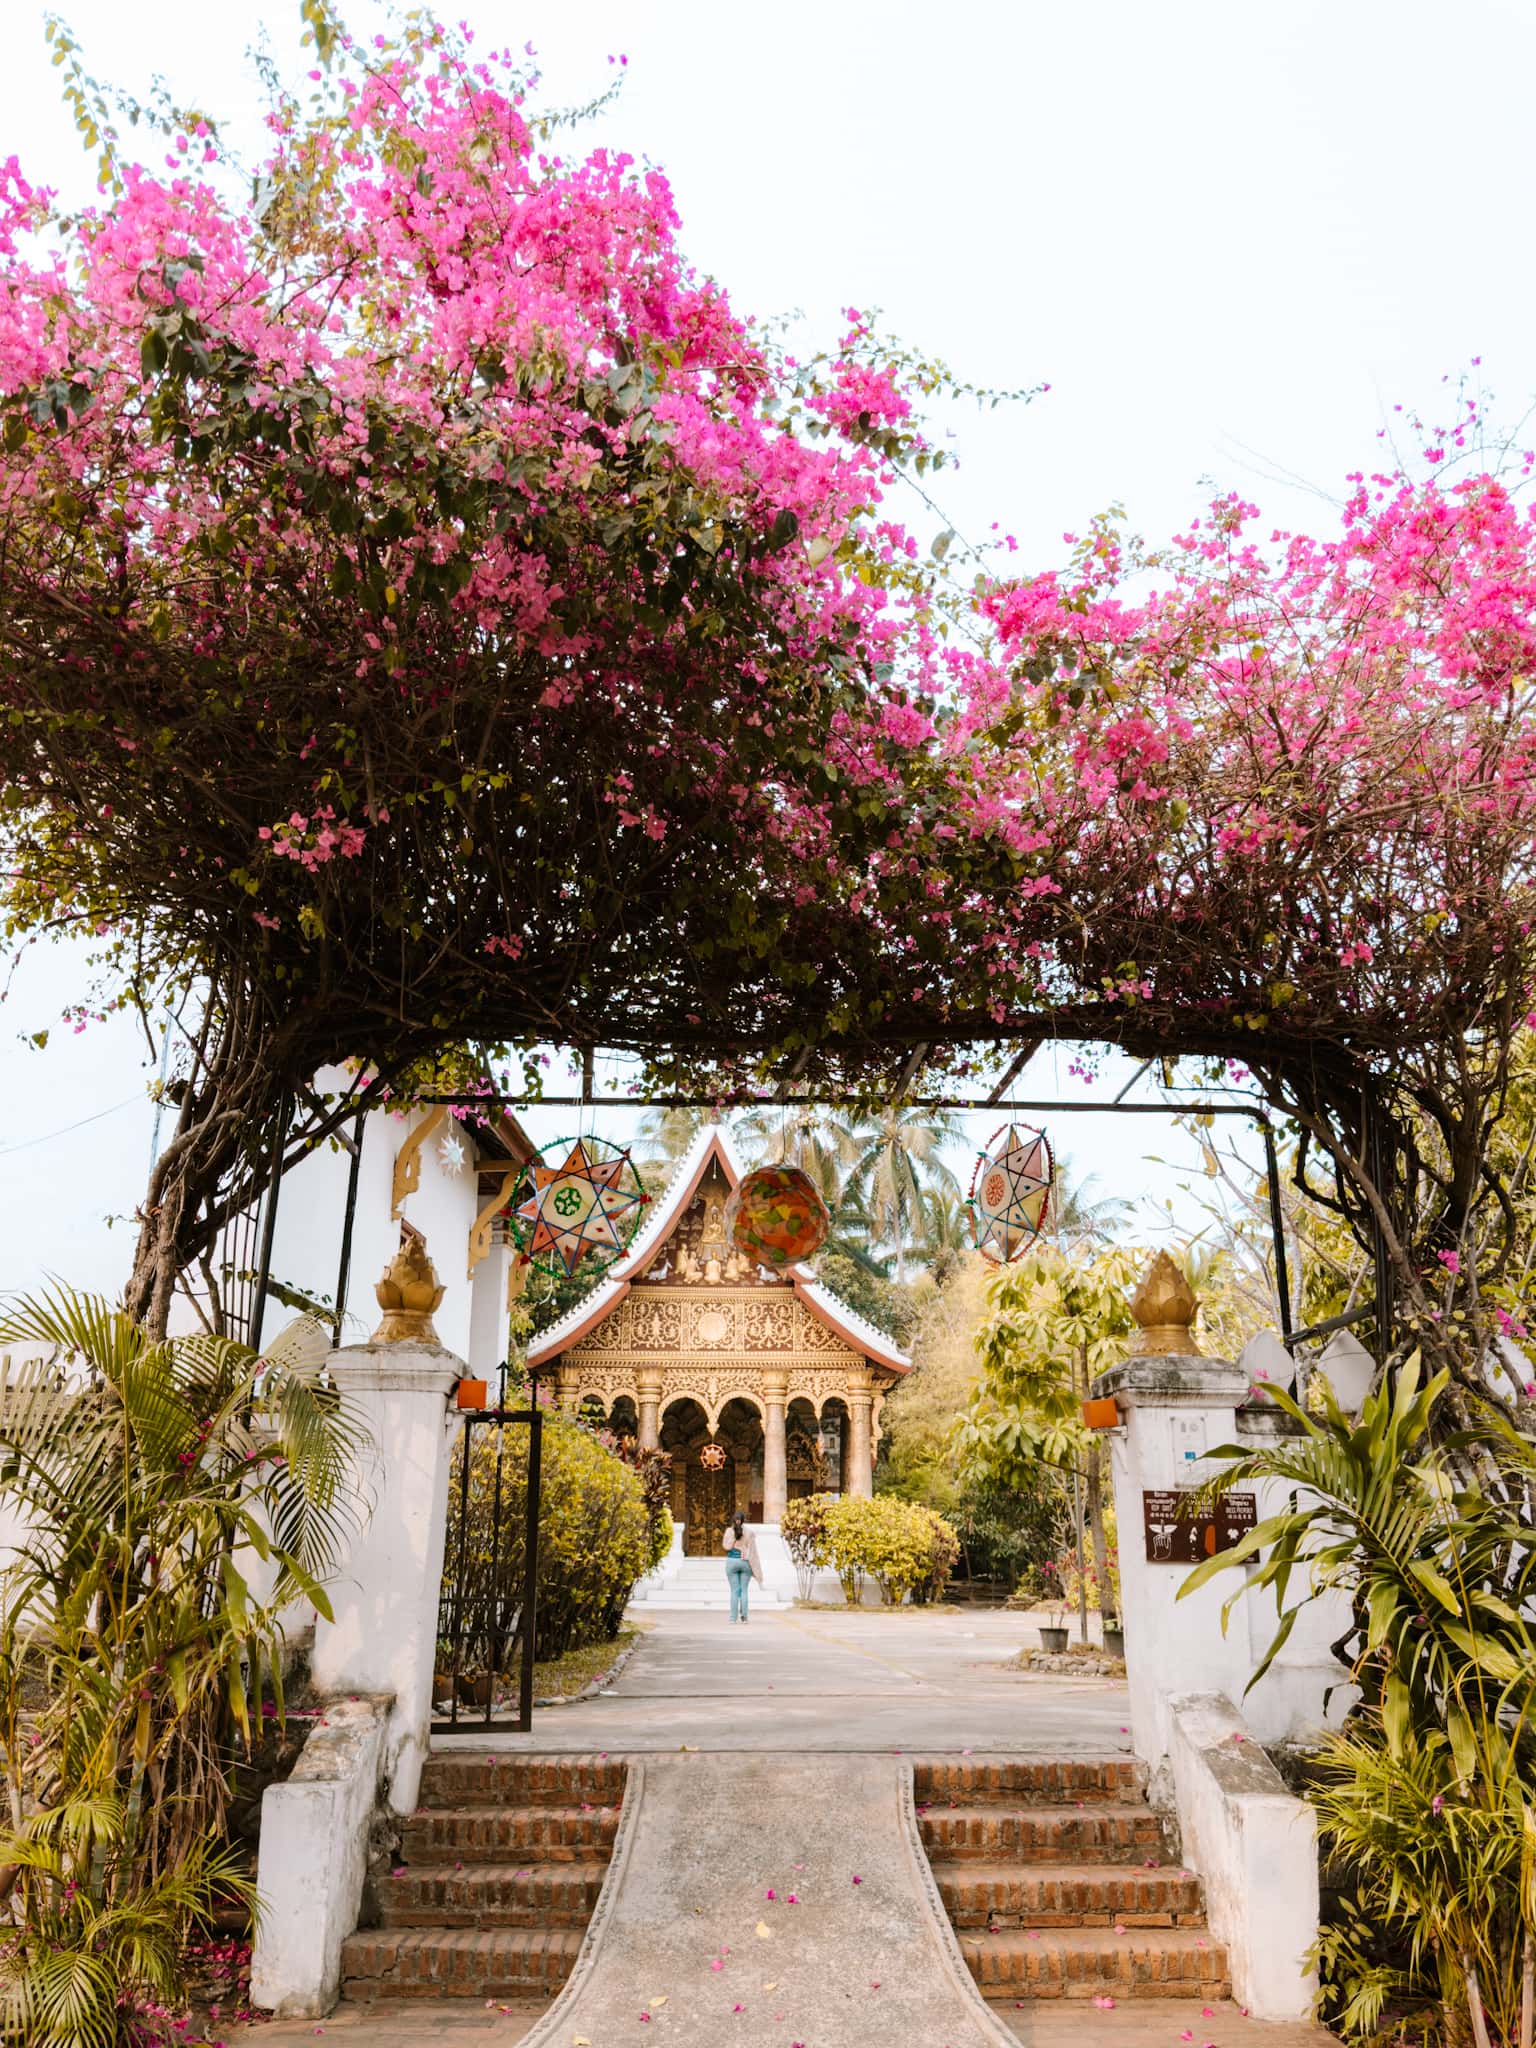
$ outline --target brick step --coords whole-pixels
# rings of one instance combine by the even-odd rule
[[[538,1805],[614,1805],[622,1798],[626,1772],[622,1762],[600,1757],[531,1757],[471,1750],[440,1750],[430,1756],[424,1768],[419,1799],[420,1808],[523,1807]]]
[[[563,1986],[574,1964],[582,1937],[578,1929],[514,1927],[489,1930],[396,1928],[363,1930],[347,1938],[342,1951],[344,1998],[353,2002],[384,1998],[467,1998],[551,1997]]]
[[[405,1865],[510,1862],[523,1865],[545,1862],[570,1863],[606,1859],[611,1853],[620,1817],[617,1806],[548,1806],[511,1810],[480,1807],[417,1810],[403,1825],[401,1857]]]
[[[1098,1926],[1205,1928],[1200,1880],[1172,1865],[1152,1869],[1108,1865],[992,1864],[966,1860],[952,1862],[936,1859],[932,1865],[948,1917],[957,1930]]]
[[[1164,1859],[1163,1827],[1157,1815],[1145,1807],[1087,1806],[1081,1807],[1040,1807],[1009,1810],[994,1806],[934,1807],[918,1814],[922,1838],[931,1862],[973,1860],[990,1863],[1063,1864],[1127,1864]]]
[[[961,1951],[982,1994],[1072,1999],[1104,1995],[1137,2000],[1160,1998],[1229,1998],[1232,1990],[1224,1946],[1191,1929],[1139,1930],[1120,1936],[1092,1927],[1044,1930],[1036,1940],[1021,1931],[958,1935]]]
[[[967,1806],[999,1802],[1063,1806],[1079,1802],[1141,1804],[1144,1799],[1146,1768],[1138,1759],[1120,1757],[1105,1759],[939,1759],[914,1762],[914,1790],[918,1805],[949,1803]]]
[[[603,1860],[517,1866],[509,1864],[426,1864],[408,1867],[381,1882],[380,1920],[384,1927],[429,1927],[442,1928],[538,1925],[584,1929],[596,1903],[608,1867]]]

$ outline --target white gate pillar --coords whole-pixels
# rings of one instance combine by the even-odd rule
[[[313,1666],[314,1685],[324,1694],[392,1695],[383,1741],[382,1772],[391,1808],[401,1815],[413,1811],[428,1747],[439,1604],[444,1558],[451,1444],[456,1417],[450,1399],[465,1370],[462,1360],[438,1344],[430,1316],[443,1294],[421,1239],[412,1232],[378,1286],[384,1319],[370,1342],[333,1353],[329,1371],[366,1423],[371,1437],[349,1479],[350,1506],[358,1524],[350,1558],[329,1592],[335,1619],[317,1622]]]
[[[1163,1538],[1147,1538],[1144,1494],[1175,1494],[1202,1485],[1214,1468],[1204,1461],[1207,1452],[1236,1439],[1236,1410],[1249,1389],[1245,1375],[1231,1362],[1199,1355],[1191,1329],[1197,1303],[1181,1272],[1166,1253],[1160,1253],[1133,1298],[1132,1309],[1142,1326],[1139,1351],[1101,1375],[1089,1390],[1093,1400],[1114,1400],[1120,1418],[1111,1435],[1111,1458],[1132,1734],[1135,1750],[1155,1770],[1167,1762],[1172,1734],[1168,1703],[1173,1695],[1213,1691],[1240,1703],[1252,1669],[1247,1625],[1222,1630],[1221,1608],[1239,1583],[1235,1577],[1213,1581],[1181,1601],[1178,1591],[1202,1553],[1193,1553],[1194,1525],[1167,1518],[1167,1558],[1147,1556]]]

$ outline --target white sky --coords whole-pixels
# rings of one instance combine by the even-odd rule
[[[1345,472],[1376,461],[1376,435],[1397,400],[1436,416],[1442,380],[1480,362],[1504,418],[1519,418],[1536,392],[1536,291],[1526,245],[1532,182],[1528,99],[1536,64],[1536,11],[1522,1],[1202,0],[842,5],[784,0],[770,9],[710,0],[458,1],[485,44],[537,45],[552,99],[581,100],[607,82],[609,53],[629,56],[624,94],[600,125],[604,142],[660,163],[674,181],[688,249],[747,313],[805,312],[810,333],[832,339],[842,306],[883,307],[889,325],[980,382],[1053,387],[1030,407],[955,418],[964,468],[939,484],[946,511],[965,533],[984,535],[994,519],[1020,538],[1019,566],[1047,566],[1093,511],[1118,498],[1147,535],[1160,538],[1200,508],[1210,482],[1254,496],[1284,525],[1321,522]],[[60,954],[24,962],[0,1011],[0,1289],[36,1285],[45,1271],[115,1290],[130,1248],[126,1226],[104,1231],[103,1215],[131,1213],[148,1165],[151,1129],[142,1043],[123,1021],[56,1036],[41,1055],[18,1043],[80,992],[78,964]],[[142,90],[158,68],[180,96],[250,120],[258,102],[243,52],[261,18],[287,73],[300,75],[296,3],[226,8],[168,0],[147,11],[115,0],[65,0],[94,71]],[[27,176],[83,201],[92,185],[42,39],[42,9],[11,0],[0,89],[0,158],[15,151]],[[1052,1134],[1109,1185],[1190,1205],[1143,1155],[1178,1148],[1146,1122],[1065,1117]],[[1031,1093],[1057,1092],[1044,1060],[1029,1077]],[[937,523],[914,502],[906,516],[925,539]],[[104,1111],[67,1137],[34,1142]]]

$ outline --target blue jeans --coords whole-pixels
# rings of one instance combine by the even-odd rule
[[[748,1621],[748,1589],[752,1576],[750,1563],[744,1558],[727,1558],[726,1568],[731,1598],[731,1621]]]

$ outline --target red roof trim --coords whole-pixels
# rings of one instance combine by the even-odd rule
[[[538,1343],[530,1346],[527,1356],[529,1365],[536,1368],[551,1362],[573,1347],[611,1314],[629,1292],[629,1280],[619,1280],[614,1283],[619,1290],[614,1297],[595,1307],[586,1319],[573,1331],[563,1337],[558,1351],[547,1348],[541,1349]]]
[[[670,1218],[640,1265],[634,1267],[628,1276],[632,1280],[641,1278],[665,1249],[704,1178],[712,1161],[718,1161],[730,1189],[734,1190],[739,1179],[717,1133],[713,1134],[688,1182],[680,1188],[675,1181],[658,1198],[664,1219],[670,1209]]]
[[[852,1349],[886,1369],[904,1375],[910,1370],[910,1363],[892,1347],[888,1351],[852,1329],[814,1297],[812,1290],[818,1283],[796,1274],[794,1278],[795,1290],[806,1310]]]

